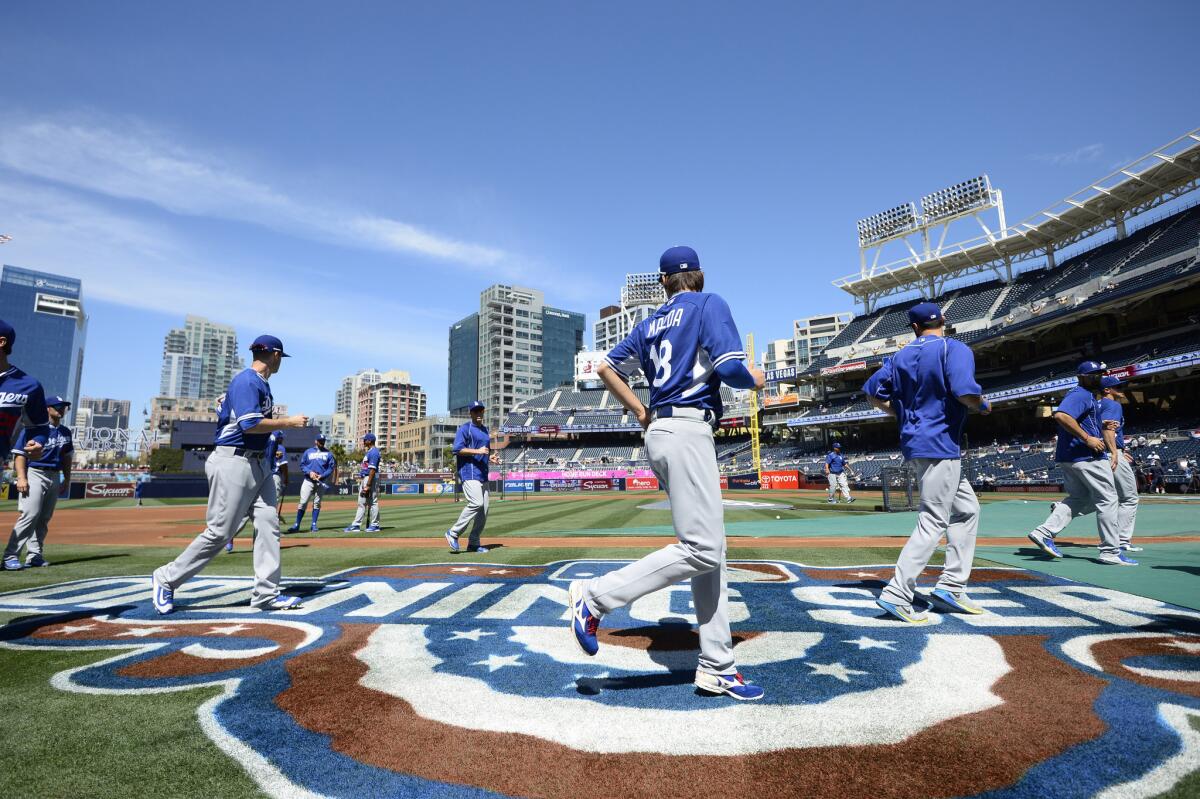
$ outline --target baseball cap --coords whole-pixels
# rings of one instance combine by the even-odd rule
[[[5,337],[10,345],[15,342],[16,334],[15,329],[7,322],[3,320],[0,320],[0,337]]]
[[[943,320],[942,312],[940,308],[937,304],[930,302],[921,302],[909,309],[908,314],[909,321],[913,324],[932,321],[939,321]]]
[[[842,445],[838,442],[833,442],[832,445],[833,448],[840,449]]]
[[[1082,375],[1087,375],[1101,373],[1107,369],[1106,363],[1088,360],[1080,363],[1077,369],[1077,374]]]
[[[471,402],[468,408],[469,411],[482,410],[486,407],[481,401],[477,400]]]
[[[46,398],[46,407],[52,407],[65,406],[70,407],[71,405],[70,401],[60,396],[54,395]],[[1,331],[0,335],[4,335]]]
[[[362,441],[373,442],[377,439],[376,438],[375,434],[368,432],[362,437]]]
[[[318,434],[315,439],[316,441],[320,441],[322,442],[326,440],[326,436],[323,434]]]
[[[683,272],[701,271],[701,269],[697,253],[689,246],[676,245],[666,250],[660,257],[660,273],[667,275]]]
[[[283,344],[280,339],[274,336],[264,334],[255,339],[250,348],[251,351],[256,351],[263,350],[273,352],[280,352],[283,357],[290,357],[284,350]]]
[[[1101,383],[1103,388],[1112,388],[1123,384],[1127,381],[1117,376],[1103,376]]]

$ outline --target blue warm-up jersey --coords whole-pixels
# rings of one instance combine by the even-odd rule
[[[488,455],[463,455],[458,453],[462,448],[473,449],[487,448],[490,444],[490,432],[485,425],[476,425],[472,422],[466,422],[458,428],[452,449],[456,456],[456,471],[460,481],[476,480],[486,483],[490,475]]]
[[[0,442],[4,447],[0,452],[6,451],[12,442],[12,438],[20,426],[33,428],[28,440],[34,440],[44,444],[49,433],[48,418],[43,387],[39,382],[14,366],[0,374]]]
[[[1122,405],[1117,401],[1108,397],[1103,397],[1100,402],[1100,422],[1113,421],[1119,422],[1116,432],[1115,442],[1118,449],[1124,450],[1124,440],[1123,436],[1124,418]]]
[[[283,439],[280,431],[274,431],[269,434],[265,455],[267,465],[271,470],[272,474],[279,474],[281,469],[287,462],[287,451],[285,447],[282,443]]]
[[[1095,398],[1093,392],[1081,386],[1077,386],[1066,394],[1054,412],[1063,412],[1075,419],[1086,434],[1098,438],[1102,438],[1099,416],[1099,403]],[[1056,462],[1077,462],[1095,460],[1106,457],[1106,453],[1096,453],[1071,433],[1059,425],[1055,457]]]
[[[330,478],[333,472],[335,460],[332,452],[314,446],[306,450],[301,457],[300,466],[302,471],[306,476],[311,472],[318,472],[320,482]]]
[[[631,359],[637,361],[650,383],[650,410],[671,405],[712,410],[718,418],[721,414],[720,381],[715,368],[730,359],[745,360],[739,334],[727,304],[719,295],[702,292],[679,292],[672,297],[651,316],[639,323],[627,338],[610,351],[605,359],[609,367],[628,379],[630,370],[624,364]]]
[[[905,458],[961,459],[960,441],[968,410],[956,397],[981,394],[981,388],[975,379],[974,355],[963,342],[941,336],[925,335],[910,343],[885,362],[862,387],[865,394],[890,402],[899,424],[901,450]]]
[[[360,465],[359,477],[366,478],[373,468],[376,473],[376,481],[377,483],[381,456],[379,449],[373,446],[366,452]]]
[[[246,368],[232,379],[225,394],[219,402],[217,433],[214,440],[215,446],[231,446],[259,452],[265,451],[270,437],[268,433],[248,434],[244,431],[256,426],[263,418],[272,418],[274,403],[268,382],[252,368]]]
[[[841,453],[835,452],[831,452],[827,454],[825,461],[829,469],[829,473],[834,474],[839,474],[844,471],[845,459]]]
[[[73,444],[69,428],[61,425],[52,428],[44,443],[44,450],[42,456],[35,460],[30,460],[28,466],[35,468],[60,471],[63,467],[63,458],[69,458],[73,450]],[[19,434],[12,450],[13,455],[24,455],[24,446],[29,442],[30,428],[25,428]]]

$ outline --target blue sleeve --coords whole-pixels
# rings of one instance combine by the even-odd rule
[[[461,449],[468,448],[467,437],[467,425],[461,425],[458,429],[452,447],[453,454],[458,454]]]
[[[737,389],[751,389],[755,387],[755,379],[742,360],[730,358],[719,364],[715,370],[723,383]]]
[[[335,458],[331,454],[329,457],[325,458],[322,469],[319,473],[322,479],[324,479],[332,476],[336,462]]]
[[[1102,400],[1100,413],[1102,421],[1117,421],[1119,422],[1123,420],[1123,410],[1119,402],[1106,398]]]
[[[43,387],[36,382],[32,389],[28,392],[26,404],[23,410],[23,414],[27,422],[29,430],[28,439],[36,441],[44,445],[50,432],[48,414],[45,402],[45,395]]]
[[[951,391],[954,396],[958,397],[983,394],[981,387],[975,379],[975,361],[973,353],[970,348],[960,342],[949,339],[946,366],[948,372],[947,376]]]
[[[1056,412],[1062,412],[1078,420],[1085,415],[1091,412],[1094,405],[1090,398],[1083,392],[1071,391],[1065,396],[1056,409]]]
[[[828,465],[832,465],[833,459],[833,453],[828,453],[825,458],[825,463]]]
[[[236,379],[231,384],[226,395],[224,406],[230,419],[236,422],[243,432],[256,426],[265,417],[261,410],[264,391],[249,381]]]
[[[372,449],[368,454],[367,458],[369,466],[374,467],[378,472],[381,459],[381,455],[378,449]]]
[[[643,325],[639,323],[634,328],[629,335],[608,353],[604,359],[606,364],[624,378],[628,379],[631,375],[632,370],[623,366],[628,361],[632,359],[640,366],[641,361]]]
[[[893,389],[892,378],[893,373],[892,360],[887,358],[879,369],[864,383],[862,390],[867,395],[886,402],[891,399]]]
[[[12,446],[11,453],[15,455],[23,455],[28,436],[29,428],[22,428],[18,434],[17,438]]]
[[[728,360],[743,361],[746,357],[739,334],[727,303],[719,295],[711,294],[703,306],[700,331],[700,344],[708,354],[715,369]],[[746,387],[728,383],[738,388]]]
[[[66,456],[72,454],[74,450],[73,445],[73,441],[69,432],[65,436],[66,442],[60,449],[61,456]]]

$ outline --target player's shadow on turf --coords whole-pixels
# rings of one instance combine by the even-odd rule
[[[1178,571],[1196,576],[1200,576],[1200,567],[1192,566],[1178,566],[1156,565],[1150,567],[1154,569],[1171,570]]]
[[[632,690],[669,687],[688,684],[694,681],[694,670],[674,671],[663,674],[636,675],[617,677],[581,677],[576,679],[576,689],[579,694],[587,696],[595,696],[607,691]]]
[[[67,559],[63,560],[55,559],[54,565],[63,565],[86,562],[115,558],[123,558],[131,556],[127,553],[114,553],[112,554],[97,555],[91,556]]]

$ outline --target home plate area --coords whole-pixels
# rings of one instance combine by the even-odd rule
[[[265,615],[247,606],[250,579],[200,576],[176,594],[177,613],[159,618],[150,606],[148,577],[102,578],[0,595],[0,610],[27,615],[3,628],[3,648],[30,651],[53,647],[104,650],[96,663],[55,674],[51,684],[61,691],[112,694],[162,693],[215,684],[224,690],[196,710],[204,733],[251,776],[265,794],[277,797],[365,797],[388,796],[679,797],[743,795],[815,797],[1150,797],[1193,784],[1200,765],[1200,613],[1141,597],[1013,568],[979,568],[973,573],[971,595],[987,612],[977,616],[930,612],[930,624],[910,627],[883,615],[873,601],[892,567],[815,568],[782,561],[740,561],[729,566],[730,604],[739,667],[747,679],[766,688],[766,699],[751,704],[700,694],[693,686],[698,644],[687,585],[657,592],[602,620],[600,653],[590,659],[576,647],[565,622],[568,581],[607,572],[624,562],[583,560],[536,566],[452,564],[359,568],[291,589],[307,595],[303,610]],[[938,571],[931,568],[920,584],[931,587]]]

